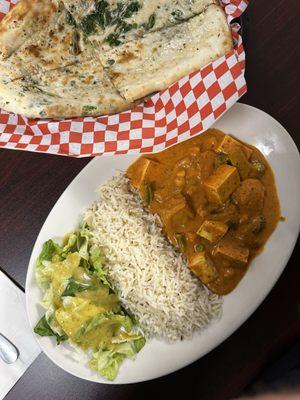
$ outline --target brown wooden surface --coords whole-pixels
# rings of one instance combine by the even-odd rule
[[[270,363],[295,341],[300,333],[299,312],[300,308],[299,271],[299,248],[296,248],[282,276],[265,301],[243,326],[221,345],[202,359],[180,371],[154,381],[124,386],[93,384],[76,378],[62,371],[41,354],[7,396],[7,400],[98,399],[105,400],[120,399],[160,398],[163,393],[169,393],[168,398],[184,397],[191,393],[193,397],[203,400],[222,400],[238,396],[245,387]],[[247,22],[244,33],[247,39],[247,69],[248,93],[243,97],[242,102],[255,106],[269,113],[285,126],[299,147],[300,143],[299,122],[299,46],[299,29],[300,5],[299,0],[252,0],[246,14]],[[27,266],[32,247],[44,220],[60,195],[67,185],[87,163],[90,159],[74,159],[6,150],[0,150],[0,265],[19,285],[24,286]],[[155,356],[159,364],[159,354]]]

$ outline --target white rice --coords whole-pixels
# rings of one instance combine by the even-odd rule
[[[192,336],[193,330],[205,328],[211,320],[220,316],[222,300],[219,296],[212,293],[192,274],[187,266],[185,258],[176,252],[172,245],[167,241],[155,216],[146,211],[138,194],[132,190],[126,177],[120,173],[98,189],[100,198],[85,214],[85,218],[91,226],[94,243],[101,247],[105,258],[105,267],[108,271],[108,277],[116,290],[124,307],[138,319],[140,326],[148,338],[154,336],[172,341]]]

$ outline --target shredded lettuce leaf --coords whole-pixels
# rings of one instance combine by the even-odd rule
[[[71,277],[68,281],[68,283],[63,293],[62,292],[62,297],[68,296],[72,296],[73,297],[78,293],[88,290],[95,290],[95,286],[87,283],[82,283],[78,282],[73,278]]]
[[[107,272],[104,268],[102,262],[102,257],[101,252],[99,248],[95,246],[92,246],[89,251],[90,257],[90,261],[91,265],[94,269],[97,276],[102,282],[110,287],[112,287],[107,279]]]
[[[141,335],[140,337],[135,340],[134,339],[134,344],[136,353],[137,353],[144,347],[146,343],[146,338]]]
[[[44,265],[44,261],[52,261],[53,256],[57,254],[60,254],[62,250],[60,246],[52,240],[50,239],[43,244],[42,250],[38,258],[37,263],[37,267],[45,266]]]
[[[115,327],[119,328],[123,327],[126,331],[126,332],[130,332],[132,330],[133,326],[131,319],[127,316],[122,315],[118,315],[110,313],[99,313],[91,320],[89,322],[81,333],[81,335],[83,335],[87,333],[96,327],[103,326],[104,324],[107,328],[109,326],[113,328]]]
[[[89,252],[88,250],[90,238],[90,234],[88,230],[84,225],[79,231],[77,234],[77,248],[80,255],[84,260],[88,261],[89,259]]]
[[[118,344],[113,344],[107,347],[94,352],[93,357],[90,361],[89,365],[91,369],[95,370],[102,376],[111,381],[115,379],[119,370],[121,364],[126,357],[132,360],[135,360],[137,354],[145,344],[145,339],[141,337],[141,338],[134,341],[129,341],[124,343]],[[139,343],[136,346],[135,343]]]
[[[101,249],[92,244],[92,236],[87,226],[83,225],[78,231],[69,233],[65,238],[61,246],[52,240],[45,242],[36,263],[36,281],[43,291],[43,297],[39,304],[47,311],[34,328],[34,332],[41,336],[55,336],[58,344],[67,339],[70,344],[79,347],[83,350],[92,350],[93,356],[88,365],[106,379],[111,380],[115,379],[121,364],[125,358],[135,359],[136,355],[145,344],[145,339],[139,329],[133,315],[129,315],[121,305],[117,295],[110,284],[105,266],[105,262]]]
[[[49,271],[51,271],[51,264],[52,260],[55,255],[59,255],[61,252],[61,247],[52,240],[47,240],[43,245],[42,250],[37,260],[36,265],[36,270],[35,274],[36,280],[39,286],[44,287],[42,286],[47,286],[50,280],[49,275]]]
[[[62,342],[68,339],[69,338],[65,335],[60,335],[53,331],[47,321],[45,316],[43,316],[37,324],[34,329],[34,332],[40,335],[41,336],[55,336],[57,341],[58,346],[61,342]]]
[[[47,310],[52,307],[53,299],[53,291],[51,285],[44,293],[44,295],[42,299],[39,303],[43,308]]]
[[[90,368],[98,372],[102,376],[108,380],[113,381],[116,377],[120,366],[123,361],[126,357],[126,355],[117,352],[112,350],[103,350],[99,349],[98,351],[93,354],[93,357],[89,363]]]
[[[65,244],[61,251],[62,255],[62,257],[66,257],[68,253],[72,252],[72,250],[76,251],[77,247],[77,234],[73,232],[72,232],[66,236],[65,240]]]

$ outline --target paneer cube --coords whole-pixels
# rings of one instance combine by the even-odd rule
[[[225,202],[236,188],[240,185],[240,179],[239,174],[236,167],[231,166],[226,164],[222,164],[216,169],[214,173],[207,178],[204,182],[203,186],[207,197],[210,202],[215,203],[221,204]]]
[[[234,149],[228,153],[229,158],[233,166],[237,168],[241,178],[243,180],[247,178],[251,169],[251,165],[248,161],[245,154],[240,147],[235,147],[235,149]]]
[[[131,179],[131,183],[136,189],[140,189],[146,178],[147,174],[149,171],[151,165],[155,164],[155,162],[150,160],[146,158],[139,158],[135,163],[130,166],[127,172],[127,176]]]
[[[232,151],[234,147],[239,146],[243,151],[248,161],[251,156],[253,152],[253,150],[251,148],[244,145],[240,143],[240,142],[228,135],[225,135],[224,139],[222,141],[219,146],[218,145],[217,151],[223,153],[228,154]]]
[[[208,258],[204,251],[200,252],[198,252],[193,254],[189,259],[189,266],[190,268],[199,279],[205,284],[207,284],[213,281],[218,277],[218,273],[211,259]]]
[[[197,232],[198,235],[213,243],[216,242],[222,238],[226,233],[228,229],[228,225],[221,221],[205,220]]]
[[[178,169],[180,170],[176,171],[174,178],[174,185],[179,188],[182,188],[184,186],[185,182],[186,171],[183,169]]]
[[[186,199],[183,195],[179,194],[169,199],[166,205],[166,208],[162,209],[159,214],[164,224],[168,224],[169,223],[172,216],[178,213],[183,210],[187,207]]]
[[[187,206],[183,209],[173,214],[171,220],[173,229],[177,231],[185,231],[188,226],[189,222],[193,219],[194,214],[188,205],[185,205]]]
[[[221,257],[226,259],[238,266],[244,266],[247,264],[249,255],[249,249],[241,246],[239,244],[232,240],[226,239],[222,239],[218,244],[215,250],[214,251],[214,256]]]

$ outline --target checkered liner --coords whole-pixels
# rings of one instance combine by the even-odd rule
[[[154,95],[147,101],[131,110],[110,116],[76,118],[59,121],[49,120],[30,120],[23,116],[10,113],[0,109],[0,147],[78,157],[96,156],[106,154],[135,154],[149,152],[158,152],[176,143],[181,142],[207,129],[247,91],[244,75],[245,63],[245,55],[242,43],[242,39],[238,33],[239,28],[238,24],[231,23],[234,42],[234,49],[226,55],[174,83],[167,89]],[[248,0],[221,0],[229,23],[246,9]],[[0,20],[7,13],[18,0],[0,0]]]

